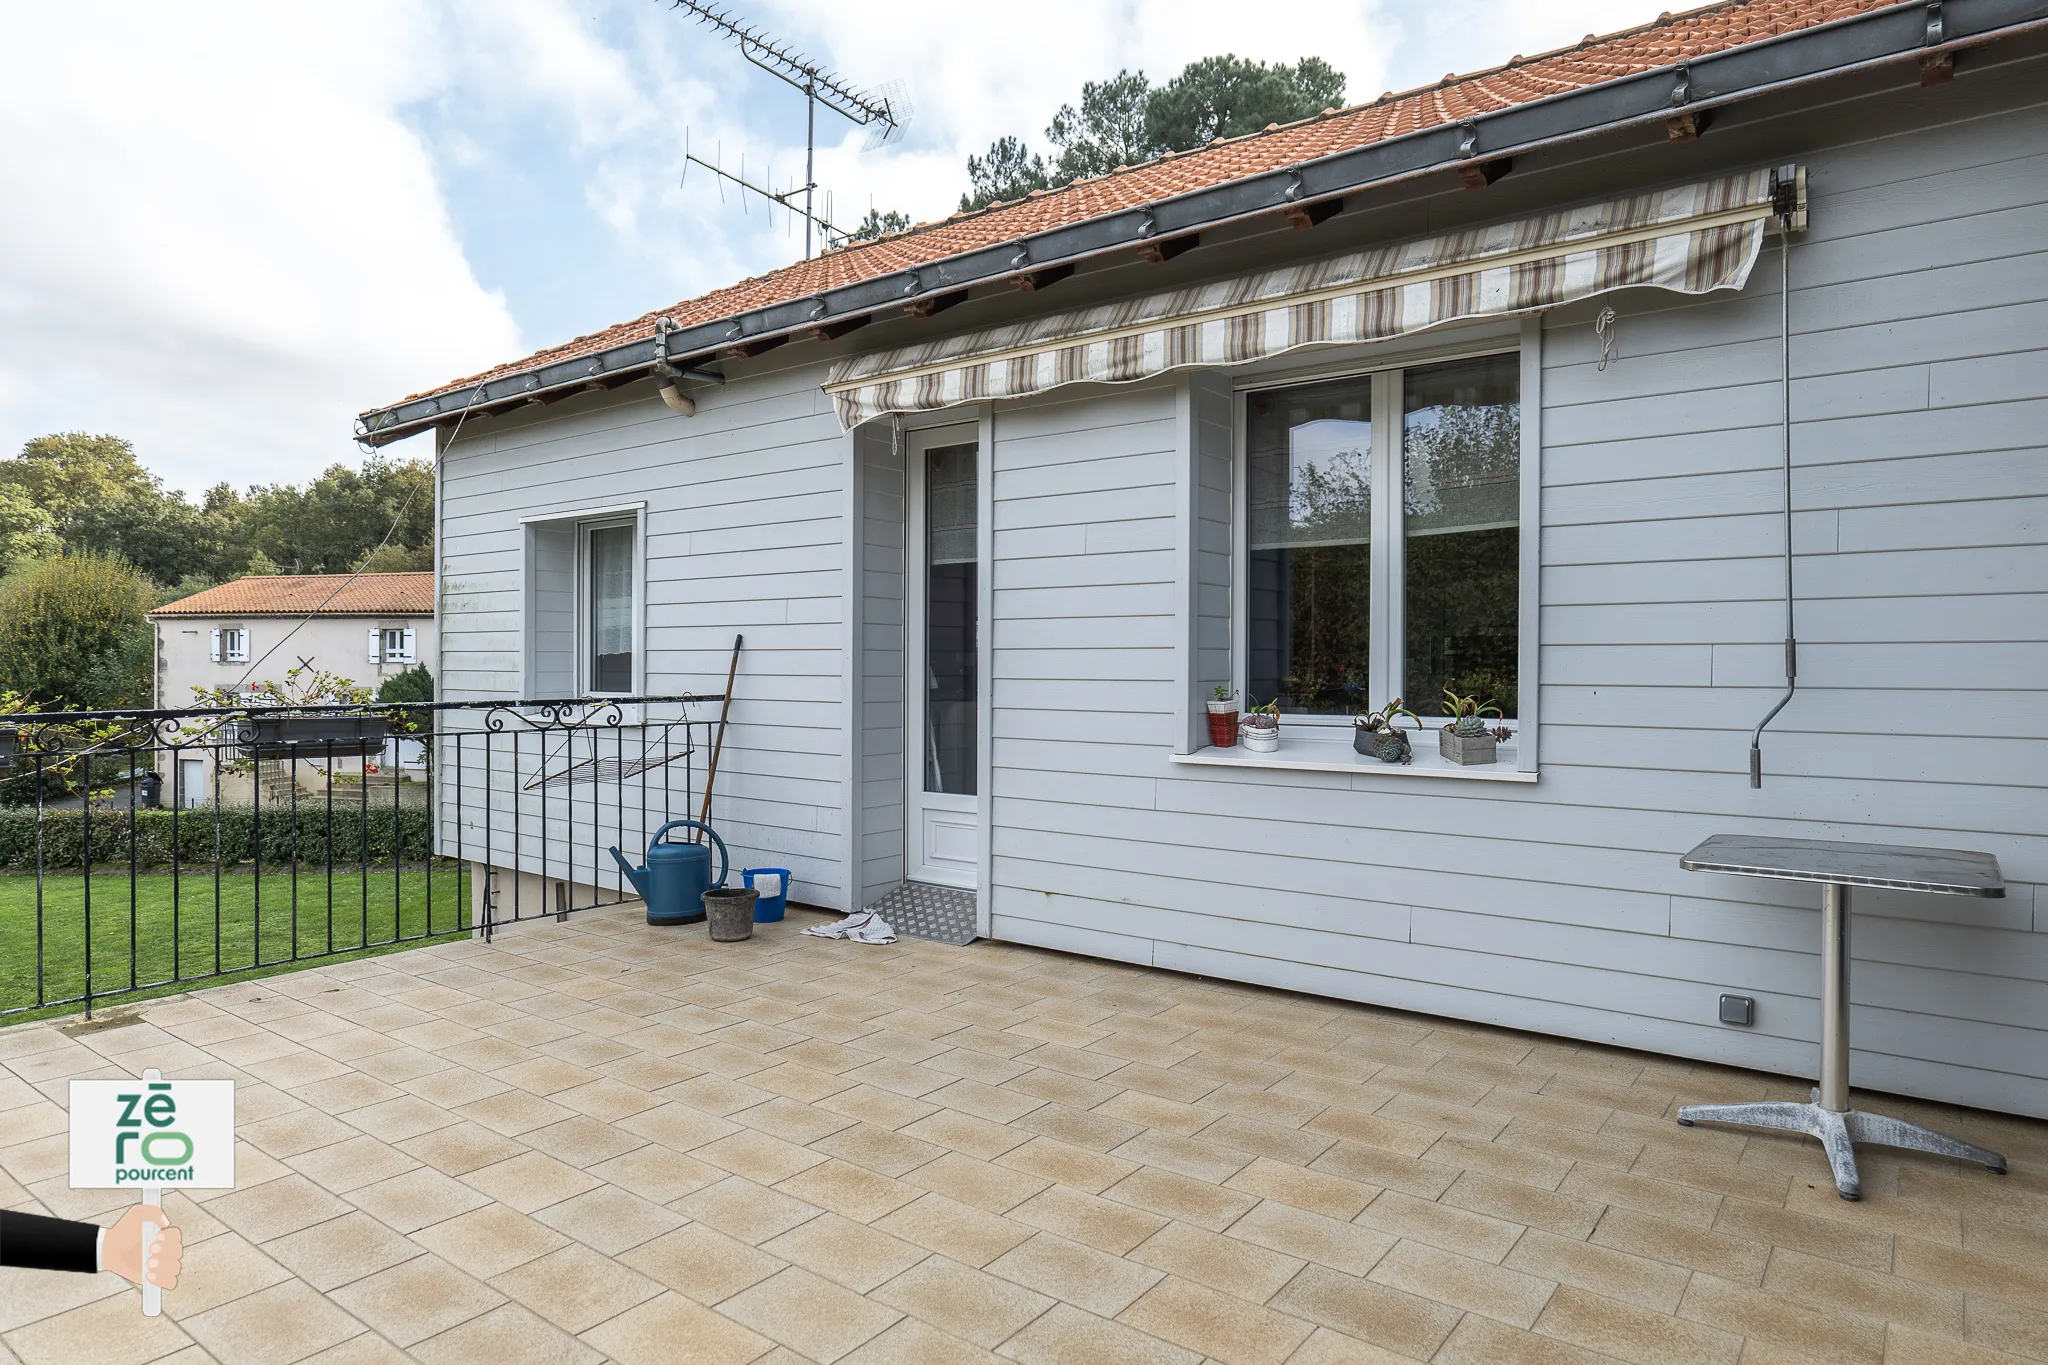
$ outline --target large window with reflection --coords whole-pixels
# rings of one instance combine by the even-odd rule
[[[1341,717],[1379,706],[1397,695],[1424,717],[1444,714],[1444,690],[1478,697],[1512,719],[1518,712],[1520,521],[1519,357],[1511,352],[1255,391],[1245,401],[1246,700],[1305,717]]]

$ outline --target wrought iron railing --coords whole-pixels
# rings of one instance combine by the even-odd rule
[[[606,850],[615,843],[636,852],[663,822],[703,812],[700,785],[722,697],[687,696],[47,713],[0,716],[0,1017],[79,1008],[216,981],[472,934],[488,938],[501,924],[610,905],[633,897]]]

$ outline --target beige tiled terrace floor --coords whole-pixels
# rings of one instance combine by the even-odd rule
[[[1866,1202],[1839,1202],[1811,1143],[1673,1126],[1674,1103],[1798,1093],[1790,1081],[997,945],[868,947],[799,937],[800,914],[743,945],[708,945],[701,930],[649,930],[625,912],[593,912],[500,935],[146,1005],[146,1022],[72,1038],[48,1024],[0,1031],[0,1202],[78,1216],[104,1215],[118,1200],[65,1188],[63,1081],[159,1066],[174,1076],[235,1075],[242,1145],[236,1191],[170,1202],[189,1240],[188,1275],[153,1322],[112,1279],[0,1272],[0,1340],[24,1364],[182,1362],[706,1362],[1225,1362],[1237,1365],[1403,1362],[1975,1362],[2048,1359],[2048,1125],[1893,1100],[1886,1106],[2008,1151],[2009,1179],[1935,1159],[1865,1154]]]

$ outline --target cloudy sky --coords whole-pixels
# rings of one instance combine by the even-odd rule
[[[338,4],[67,0],[62,4],[0,3],[0,456],[41,432],[79,429],[124,434],[173,487],[301,480],[331,462],[361,459],[348,434],[355,412],[798,258],[802,232],[694,173],[680,186],[685,144],[786,184],[802,172],[803,100],[663,0],[356,0]],[[1650,19],[1671,0],[1301,0],[1271,8],[1209,0],[1040,0],[1025,6],[910,0],[736,0],[735,11],[866,88],[901,80],[916,113],[901,144],[862,154],[863,132],[821,113],[819,179],[843,222],[874,206],[934,219],[956,206],[966,155],[1011,132],[1042,146],[1044,124],[1084,81],[1139,67],[1158,81],[1215,51],[1274,61],[1320,54],[1347,75],[1356,101]]]

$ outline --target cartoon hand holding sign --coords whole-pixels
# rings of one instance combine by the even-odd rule
[[[153,1068],[139,1081],[73,1080],[70,1085],[70,1185],[74,1189],[136,1187],[142,1200],[103,1233],[91,1225],[36,1219],[50,1228],[23,1229],[69,1248],[35,1263],[58,1269],[107,1269],[142,1285],[144,1314],[155,1317],[161,1310],[161,1289],[175,1286],[182,1251],[181,1238],[161,1209],[161,1188],[233,1188],[233,1081],[221,1080],[166,1082]],[[0,1244],[21,1235],[11,1228],[0,1228]],[[95,1245],[89,1261],[84,1237]]]

